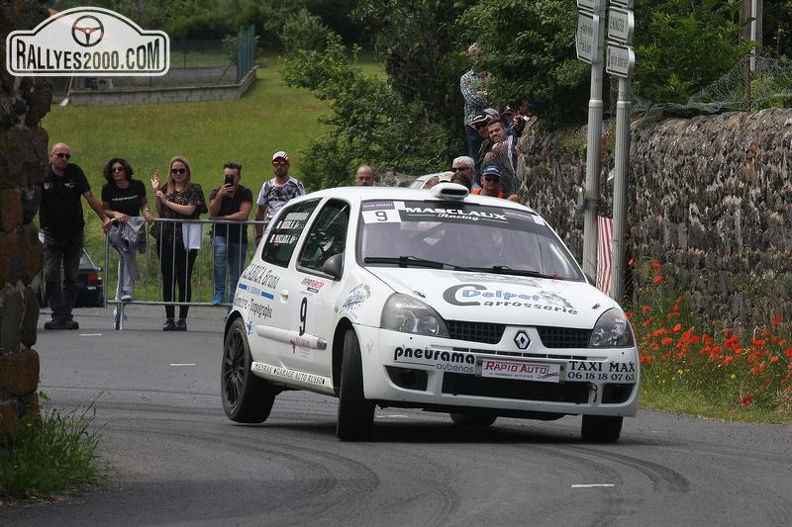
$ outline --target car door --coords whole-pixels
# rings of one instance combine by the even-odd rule
[[[329,275],[322,269],[326,261],[337,254],[342,259],[347,246],[350,217],[350,205],[342,200],[333,199],[327,201],[317,213],[299,247],[294,269],[289,275],[287,284],[289,300],[289,327],[292,331],[290,347],[282,358],[285,367],[307,374],[309,382],[330,386],[332,375],[332,353],[331,346],[336,316],[334,307],[343,287],[343,280]]]
[[[266,237],[259,256],[246,269],[241,277],[239,285],[240,301],[244,302],[249,318],[250,329],[249,336],[250,346],[254,361],[267,364],[259,368],[265,373],[288,378],[290,373],[281,368],[283,355],[290,350],[292,310],[288,293],[290,287],[286,285],[294,281],[290,277],[295,251],[312,214],[319,204],[319,199],[291,204],[287,204],[274,220],[265,233]]]

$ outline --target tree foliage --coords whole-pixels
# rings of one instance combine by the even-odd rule
[[[436,171],[446,163],[447,145],[456,143],[446,130],[427,115],[423,105],[407,101],[381,77],[364,75],[361,70],[348,62],[349,52],[335,33],[324,28],[325,45],[320,49],[296,49],[284,63],[283,78],[287,84],[310,89],[318,98],[329,102],[332,114],[322,120],[331,130],[312,143],[303,163],[304,182],[309,189],[315,189],[350,184],[356,167],[361,164],[373,164],[379,172],[387,170],[412,174]],[[303,20],[315,30],[319,25],[308,17]]]
[[[740,42],[740,36],[744,23],[736,22],[741,4],[740,0],[723,1],[719,0],[701,0],[697,9],[691,12],[689,0],[666,0],[659,4],[653,0],[639,0],[636,7],[640,24],[636,29],[636,70],[633,88],[636,92],[650,101],[685,103],[689,97],[706,87],[734,66],[753,45],[749,42]]]

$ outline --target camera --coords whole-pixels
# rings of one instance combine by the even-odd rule
[[[234,184],[234,177],[232,176],[225,176],[225,185],[228,185],[233,186]]]

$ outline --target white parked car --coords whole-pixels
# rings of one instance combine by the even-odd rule
[[[291,200],[270,223],[252,261],[241,276],[225,331],[222,370],[222,396],[225,412],[234,422],[255,423],[266,421],[277,394],[286,389],[302,389],[339,397],[337,436],[343,440],[367,440],[373,432],[376,407],[406,407],[448,413],[459,426],[489,426],[500,416],[553,420],[569,414],[582,415],[582,439],[594,442],[613,442],[620,437],[623,418],[637,413],[639,385],[639,357],[630,323],[617,303],[590,284],[562,241],[534,210],[506,200],[470,195],[463,186],[446,183],[429,189],[336,187]]]
[[[422,189],[431,188],[431,186],[440,182],[446,182],[450,181],[453,174],[453,172],[440,172],[423,175],[418,177],[409,185],[409,188]]]

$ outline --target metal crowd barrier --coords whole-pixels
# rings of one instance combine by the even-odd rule
[[[234,292],[231,288],[230,279],[230,268],[226,272],[226,281],[225,288],[227,301],[218,305],[212,303],[215,289],[213,270],[213,259],[214,253],[210,232],[216,225],[227,224],[229,229],[238,228],[247,230],[248,247],[243,259],[242,271],[246,267],[256,249],[254,225],[262,225],[266,228],[267,221],[198,220],[181,220],[162,218],[157,218],[153,224],[145,224],[145,249],[135,253],[139,275],[135,283],[132,300],[122,302],[119,267],[120,257],[111,244],[109,236],[105,236],[104,266],[102,270],[103,281],[104,306],[114,305],[114,326],[116,330],[123,330],[125,315],[125,308],[130,305],[174,306],[178,315],[179,305],[196,306],[211,306],[216,305],[227,310],[232,305]],[[163,279],[160,267],[160,259],[161,255],[157,254],[157,241],[150,233],[150,229],[158,222],[160,230],[182,228],[181,223],[194,228],[201,227],[200,243],[190,279],[192,293],[190,302],[182,302],[178,300],[179,289],[176,283],[176,266],[174,266],[171,279],[174,284],[173,301],[165,301],[163,297]],[[175,252],[175,243],[171,250]]]

